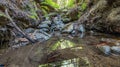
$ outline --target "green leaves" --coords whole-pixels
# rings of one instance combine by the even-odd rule
[[[46,17],[47,15],[48,14],[53,11],[58,11],[59,5],[52,0],[44,0],[44,1],[40,3],[40,8],[44,14]]]
[[[67,2],[67,7],[73,7],[74,5],[74,0],[69,0],[68,4]]]
[[[59,8],[59,5],[52,0],[45,0],[45,2],[55,8]]]
[[[51,0],[46,0],[40,4],[42,5],[40,6],[49,6],[56,9],[59,8],[59,5],[53,1]]]
[[[39,18],[36,12],[38,9],[38,7],[37,7],[35,2],[33,1],[31,2],[30,2],[23,7],[23,10],[29,13],[28,16],[30,18],[36,20],[40,19]]]

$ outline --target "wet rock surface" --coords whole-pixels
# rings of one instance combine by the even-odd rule
[[[61,35],[65,33],[73,37],[74,36],[80,36],[78,37],[83,38],[85,34],[85,29],[83,25],[81,24],[82,25],[77,25],[77,22],[73,23],[71,23],[65,24],[62,20],[61,16],[59,15],[57,16],[56,16],[51,19],[49,17],[45,17],[47,18],[36,27],[38,28],[30,28],[24,29],[24,31],[26,34],[27,35],[32,39],[36,41],[37,42],[42,42],[47,40],[54,36],[63,36]],[[15,48],[18,48],[22,46],[28,45],[30,42],[19,33],[16,32],[15,34],[16,38],[10,43],[17,44],[15,45],[9,45]]]
[[[104,46],[98,47],[100,50],[101,51],[106,55],[110,55],[111,53],[111,51],[110,46],[106,46],[108,45]]]
[[[120,54],[120,46],[112,46],[111,48],[112,52],[116,54]]]

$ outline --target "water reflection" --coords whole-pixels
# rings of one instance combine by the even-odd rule
[[[61,49],[70,48],[75,46],[75,43],[72,42],[68,40],[62,39],[58,41],[53,45],[52,45],[50,49],[52,50]]]
[[[39,65],[39,67],[90,67],[90,63],[87,57],[83,57],[81,58],[76,58],[62,61],[58,62],[52,63],[47,64]]]

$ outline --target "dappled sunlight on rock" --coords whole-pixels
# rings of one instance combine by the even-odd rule
[[[53,45],[52,45],[50,49],[53,50],[61,49],[70,48],[75,46],[75,43],[72,42],[68,40],[62,39],[58,41]]]
[[[40,65],[38,66],[41,67],[79,67],[83,66],[86,67],[90,67],[90,63],[87,57],[83,57],[81,58],[75,58],[67,60],[65,60],[57,62],[51,63]]]

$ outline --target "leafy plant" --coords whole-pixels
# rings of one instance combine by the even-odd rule
[[[45,3],[52,6],[54,8],[59,8],[59,5],[52,0],[45,0]]]
[[[36,5],[35,2],[32,2],[30,5],[28,5],[30,13],[29,17],[35,20],[39,19],[37,14],[36,11],[38,10]],[[34,7],[30,6],[32,4],[33,6]]]
[[[73,7],[74,5],[74,0],[69,0],[68,5],[67,3],[67,7]]]

